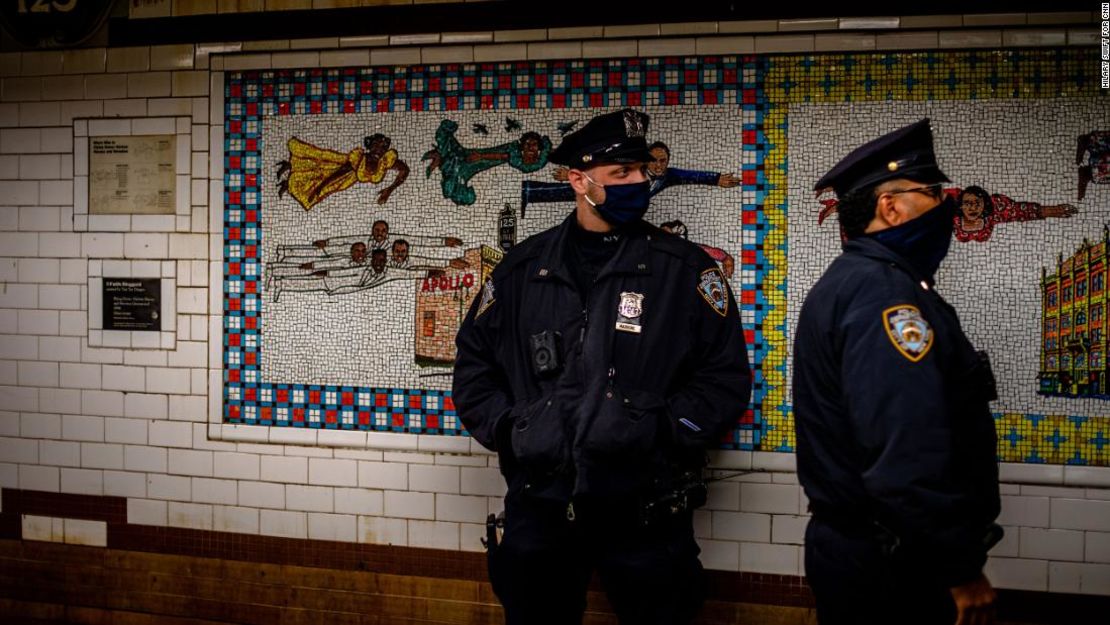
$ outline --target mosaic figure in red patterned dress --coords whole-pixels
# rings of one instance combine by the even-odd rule
[[[954,235],[957,241],[966,242],[972,241],[985,242],[989,240],[996,225],[1003,223],[1039,220],[1050,218],[1069,218],[1078,211],[1071,204],[1043,205],[1033,202],[1020,202],[1000,194],[990,194],[981,187],[972,185],[962,189],[954,188],[944,190],[947,194],[956,198],[961,213],[954,218]]]

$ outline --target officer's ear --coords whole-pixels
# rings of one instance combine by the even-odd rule
[[[895,188],[882,185],[876,189],[876,203],[875,216],[866,231],[870,232],[878,229],[883,229],[896,226],[908,220],[908,215],[897,200],[898,196],[890,193]]]
[[[568,170],[567,179],[577,195],[586,195],[589,184],[585,173],[581,170],[573,168]]]

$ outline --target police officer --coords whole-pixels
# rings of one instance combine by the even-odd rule
[[[934,274],[949,249],[956,207],[939,184],[948,180],[937,166],[927,118],[870,142],[847,155],[814,186],[818,189],[833,187],[839,199],[838,214],[846,240],[841,254],[807,295],[799,317],[794,346],[794,396],[798,473],[814,513],[806,531],[805,560],[807,579],[815,595],[819,623],[985,623],[991,621],[994,591],[982,571],[988,549],[1002,536],[993,521],[999,512],[995,431],[988,402],[994,398],[994,381],[985,353],[976,352],[962,330],[955,311],[934,289]]]
[[[648,207],[646,114],[628,109],[598,116],[563,140],[549,160],[568,167],[577,207],[562,223],[511,248],[476,299],[458,334],[453,397],[460,418],[476,441],[497,452],[507,485],[502,544],[490,545],[490,578],[510,624],[581,623],[590,574],[596,570],[621,624],[686,623],[701,605],[700,565],[692,528],[692,510],[705,496],[699,474],[707,448],[716,446],[747,409],[751,378],[736,302],[714,261],[696,246],[641,220]]]

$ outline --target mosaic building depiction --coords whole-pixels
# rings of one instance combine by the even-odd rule
[[[1085,240],[1072,256],[1065,259],[1061,256],[1052,274],[1042,267],[1042,287],[1043,327],[1040,381],[1040,393],[1045,395],[1082,396],[1110,399],[1110,391],[1107,387],[1107,349],[1110,345],[1106,331],[1108,260],[1107,251],[1110,244],[1110,231],[1104,226],[1101,238],[1092,243]]]
[[[792,320],[806,290],[837,253],[840,243],[829,205],[812,195],[811,183],[850,147],[923,116],[932,118],[942,167],[953,179],[947,190],[960,204],[954,244],[937,282],[978,345],[990,352],[1000,379],[996,412],[1000,460],[1110,466],[1110,405],[1106,376],[1106,133],[1110,112],[1084,50],[1047,48],[1034,50],[748,56],[705,56],[228,72],[225,76],[224,420],[236,424],[462,435],[449,394],[455,331],[505,249],[561,221],[574,207],[564,173],[546,160],[563,135],[598,113],[630,106],[650,113],[652,204],[646,220],[696,243],[719,263],[738,302],[754,374],[753,405],[722,449],[792,452],[795,446],[789,393]],[[1098,231],[1103,237],[1064,260],[1059,253]],[[1037,137],[1028,134],[1028,119],[1039,119]]]

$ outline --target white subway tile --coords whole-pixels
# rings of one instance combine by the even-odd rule
[[[20,436],[26,439],[31,438],[47,438],[56,439],[61,438],[61,415],[30,413],[22,413],[20,417]]]
[[[71,390],[51,388],[49,389],[40,389],[39,394],[39,409],[46,413],[62,413],[77,414],[81,412],[81,391],[77,390]]]
[[[35,256],[38,252],[38,237],[32,234],[9,232],[0,232],[0,249],[3,249],[5,254],[9,256]],[[18,286],[33,293],[37,292],[32,285],[18,285],[8,284],[8,290],[0,294],[0,304],[4,307],[35,307],[34,301],[20,305],[12,305],[13,299],[9,291]],[[0,190],[7,184],[0,181]],[[14,262],[9,259],[5,263]]]
[[[147,392],[156,393],[167,393],[183,395],[189,393],[190,389],[189,370],[180,368],[148,368],[146,378]]]
[[[387,516],[393,517],[423,519],[435,519],[435,496],[431,493],[426,493],[395,491],[384,491],[384,509]]]
[[[40,250],[48,251],[52,256],[77,258],[81,255],[80,244],[80,234],[74,233],[57,233],[43,232],[39,234]],[[84,273],[84,259],[77,260],[60,260],[59,282],[66,284],[83,284],[87,280],[83,274],[79,280],[75,279],[72,271],[67,272],[74,262],[80,263],[82,273]],[[63,218],[62,227],[68,230],[71,226],[71,218]]]
[[[384,507],[384,499],[382,491],[357,488],[334,488],[334,509],[336,513],[345,514],[368,515],[382,515]]]
[[[62,467],[76,467],[80,466],[80,444],[75,442],[68,442],[48,440],[39,441],[39,461],[43,464]],[[32,443],[28,440],[28,444]]]
[[[15,410],[32,412],[37,410],[38,394],[37,389],[31,388],[25,388],[8,386],[0,387],[0,405],[4,406],[11,410]]]
[[[10,129],[0,129],[0,153],[12,153],[21,154],[38,153],[41,149],[41,129],[37,128],[12,128]]]
[[[353,515],[314,513],[308,513],[308,538],[316,540],[323,540],[347,542],[355,542],[357,538],[357,517]]]
[[[359,516],[358,521],[358,542],[363,543],[406,546],[408,542],[408,522],[404,519],[400,519],[372,516]]]
[[[216,505],[213,509],[213,530],[217,531],[255,534],[259,534],[259,510],[250,508]]]
[[[311,458],[309,462],[309,483],[313,484],[337,486],[359,486],[358,475],[359,477],[358,462],[349,460],[339,460],[319,458]]]
[[[119,416],[124,416],[124,402],[125,394],[117,391],[83,390],[81,394],[81,412],[88,415]],[[65,368],[64,362],[61,366]]]
[[[24,231],[37,231],[56,232],[60,226],[60,208],[53,206],[25,206],[16,208],[18,216],[18,229]],[[44,246],[48,249],[54,250],[56,249]]]
[[[302,512],[290,512],[278,510],[261,510],[260,515],[260,534],[265,535],[293,538],[307,538],[307,514]]]
[[[23,180],[55,180],[60,178],[61,165],[60,160],[60,155],[56,154],[38,154],[36,155],[22,155],[20,158],[20,178]]]
[[[38,259],[21,259],[18,263],[19,281],[27,283],[37,283],[58,284],[60,276],[60,267],[58,259],[51,259],[40,258]]]
[[[469,523],[484,523],[487,515],[488,501],[486,497],[470,496],[462,496],[442,493],[435,496],[435,520]]]
[[[741,513],[722,511],[714,511],[712,519],[713,526],[712,537],[719,540],[769,542],[771,538],[771,515],[765,514]]]
[[[61,337],[41,336],[39,339],[39,353],[54,360],[62,362],[74,362],[80,360],[80,341],[75,337]]]
[[[211,479],[202,477],[193,477],[191,486],[194,502],[213,504],[237,505],[238,500],[238,482],[234,480]],[[173,470],[173,454],[175,450],[170,451],[170,459],[171,473]],[[196,453],[206,453],[204,452],[192,452]]]
[[[22,361],[18,363],[18,385],[25,387],[58,387],[59,367],[57,362]]]
[[[19,467],[19,488],[26,490],[34,490],[50,492],[59,492],[59,469],[56,467],[21,465]]]
[[[129,418],[164,420],[167,416],[167,397],[163,395],[139,393],[127,393],[125,397],[123,415]]]
[[[44,284],[38,286],[38,297],[39,305],[44,309],[71,310],[78,310],[83,309],[81,293],[81,287],[74,285],[48,285]]]
[[[261,479],[271,481],[304,484],[308,482],[308,459],[303,457],[269,456],[262,456],[261,461]]]
[[[1048,497],[1018,496],[1001,496],[1001,511],[997,520],[998,524],[1045,528],[1049,527],[1049,505],[1050,501]]]
[[[408,466],[400,463],[366,462],[358,462],[358,485],[362,487],[381,489],[400,490],[408,490]]]
[[[504,496],[507,488],[505,482],[498,469],[494,468],[473,468],[465,467],[460,469],[461,494],[474,495],[482,495],[496,497]]]
[[[242,506],[265,508],[282,509],[286,508],[285,487],[281,484],[247,481],[239,481],[238,503]]]
[[[741,510],[748,512],[757,512],[791,514],[801,513],[799,499],[799,487],[791,485],[767,484],[755,484],[743,483],[741,487],[741,494],[740,498]]]
[[[191,424],[184,422],[151,421],[148,431],[149,443],[154,446],[188,448],[192,447],[192,431]],[[220,463],[217,457],[216,466],[217,472],[219,471]],[[239,477],[230,475],[216,475],[220,477]],[[257,459],[254,463],[257,467]]]
[[[191,501],[191,481],[189,477],[151,474],[148,477],[148,497],[155,499],[164,499],[176,501]]]
[[[751,542],[741,542],[740,547],[740,570],[744,571],[788,575],[800,575],[801,571],[799,566],[801,551],[800,547],[792,545],[782,545]]]
[[[102,365],[102,388],[106,390],[115,390],[135,392],[143,392],[145,388],[145,369],[141,367]]]
[[[61,492],[94,495],[103,495],[103,471],[92,469],[62,468],[60,472],[60,484]]]
[[[771,539],[774,543],[797,544],[803,544],[804,540],[806,527],[809,521],[809,516],[778,515],[774,515],[772,519],[772,528]]]
[[[1072,499],[1052,499],[1051,504],[1051,527],[1058,529],[1070,529],[1104,531],[1110,531],[1110,501],[1103,501]]]
[[[31,541],[60,542],[64,541],[64,524],[62,534],[55,536],[54,527],[55,518],[49,517],[23,514],[21,517],[21,536],[23,540]]]
[[[421,521],[411,520],[409,524],[408,534],[409,546],[416,547],[455,550],[459,550],[459,527],[457,523],[434,521]]]
[[[1080,531],[1046,529],[1023,527],[1020,530],[1020,543],[1019,554],[1022,558],[1064,561],[1084,561],[1084,533]]]
[[[286,490],[286,509],[314,512],[334,512],[334,489],[327,487],[322,487],[290,484],[285,486]]]
[[[167,526],[207,530],[212,530],[212,505],[189,503],[169,501],[167,512]]]
[[[20,434],[20,422],[21,418],[19,412],[7,411],[0,411],[0,437],[9,437],[13,439],[19,438]]]
[[[213,452],[188,449],[169,449],[168,454],[168,472],[174,474],[207,477],[212,475],[213,469]]]
[[[127,499],[127,522],[131,524],[143,525],[164,526],[167,524],[167,502],[145,499]]]
[[[64,543],[69,544],[103,547],[107,547],[107,523],[102,521],[75,519],[64,519]]]
[[[1085,553],[1084,560],[1088,562],[1101,563],[1110,563],[1110,533],[1106,532],[1086,532],[1084,544],[1085,548]]]
[[[701,549],[700,560],[706,569],[716,570],[739,571],[740,544],[732,541],[720,541],[704,539],[699,539],[698,543]]]
[[[86,311],[62,311],[59,316],[60,334],[69,337],[84,337],[88,334],[87,315]],[[89,360],[84,358],[86,346],[79,344],[81,351],[81,360]],[[94,359],[89,362],[96,362]]]
[[[1042,560],[990,557],[983,571],[995,587],[1024,590],[1047,591],[1048,582],[1048,575],[1047,562]]]
[[[126,470],[133,471],[146,471],[154,473],[165,473],[167,464],[167,452],[165,448],[131,445],[126,445],[124,451],[124,465]]]
[[[214,456],[214,477],[251,480],[259,480],[260,457],[256,455],[228,452],[217,452]],[[188,422],[180,425],[189,426]]]
[[[206,406],[206,398],[201,396],[187,396],[173,395],[169,397],[169,418],[173,420],[190,421],[202,422],[207,421]]]
[[[104,418],[99,416],[77,415],[63,415],[62,420],[61,435],[63,439],[75,441],[100,442],[104,441]]]
[[[13,360],[22,359],[34,359],[38,358],[38,341],[36,337],[31,336],[5,335],[0,337],[0,358]]]
[[[111,496],[146,498],[147,475],[141,473],[105,470],[103,474],[104,495]]]
[[[168,254],[168,238],[166,234],[158,233],[124,233],[124,254],[129,258],[166,258]]]
[[[123,469],[123,446],[116,444],[92,443],[82,443],[81,448],[81,464],[83,468],[102,469]]]
[[[422,465],[414,464],[409,466],[409,489],[413,491],[458,494],[460,487],[460,476],[459,467],[430,465]]]

